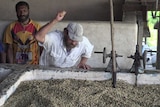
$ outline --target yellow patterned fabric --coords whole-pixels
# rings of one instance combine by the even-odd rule
[[[39,24],[32,20],[31,19],[28,25],[23,26],[17,21],[14,22],[9,25],[6,30],[4,34],[4,43],[6,43],[12,45],[13,45],[13,49],[14,63],[21,64],[38,64],[40,55],[40,48],[37,41],[36,40],[34,36],[36,32],[40,29],[40,24]]]

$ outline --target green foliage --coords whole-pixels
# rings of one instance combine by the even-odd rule
[[[148,11],[147,14],[148,24],[151,25],[152,24],[153,25],[157,22],[159,18],[158,17],[154,18],[152,17],[152,12],[151,11]],[[158,16],[160,12],[157,12],[157,14]],[[155,12],[153,12],[154,13],[155,15]]]
[[[150,32],[150,36],[151,37],[147,38],[147,44],[150,46],[157,46],[157,29],[154,29],[154,25],[159,21],[160,12],[158,11],[155,18],[152,17],[152,13],[151,11],[148,11],[147,14],[148,25]],[[156,13],[154,12],[153,12],[154,15]]]

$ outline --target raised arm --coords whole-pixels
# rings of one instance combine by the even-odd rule
[[[57,18],[55,18],[45,25],[36,33],[35,37],[37,40],[38,41],[42,43],[45,41],[45,36],[49,31],[55,24],[63,19],[66,13],[66,11],[62,11],[58,13],[56,17]]]

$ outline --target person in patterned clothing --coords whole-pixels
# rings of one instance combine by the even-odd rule
[[[7,63],[22,64],[31,64],[35,65],[38,64],[39,60],[41,47],[39,47],[38,43],[34,36],[35,34],[40,28],[41,27],[39,23],[36,22],[31,19],[30,20],[29,13],[29,5],[27,2],[21,1],[17,3],[15,7],[18,20],[15,21],[9,24],[4,33],[4,42],[6,45],[6,51],[7,59]]]

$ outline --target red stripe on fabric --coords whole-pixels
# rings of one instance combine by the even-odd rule
[[[19,32],[23,31],[23,28],[21,24],[20,23],[16,23],[13,28],[14,33],[17,34]]]
[[[13,29],[14,33],[17,34],[19,32],[27,31],[28,32],[34,33],[35,29],[36,29],[34,25],[32,23],[28,24],[24,29],[23,27],[20,23],[16,23]]]

